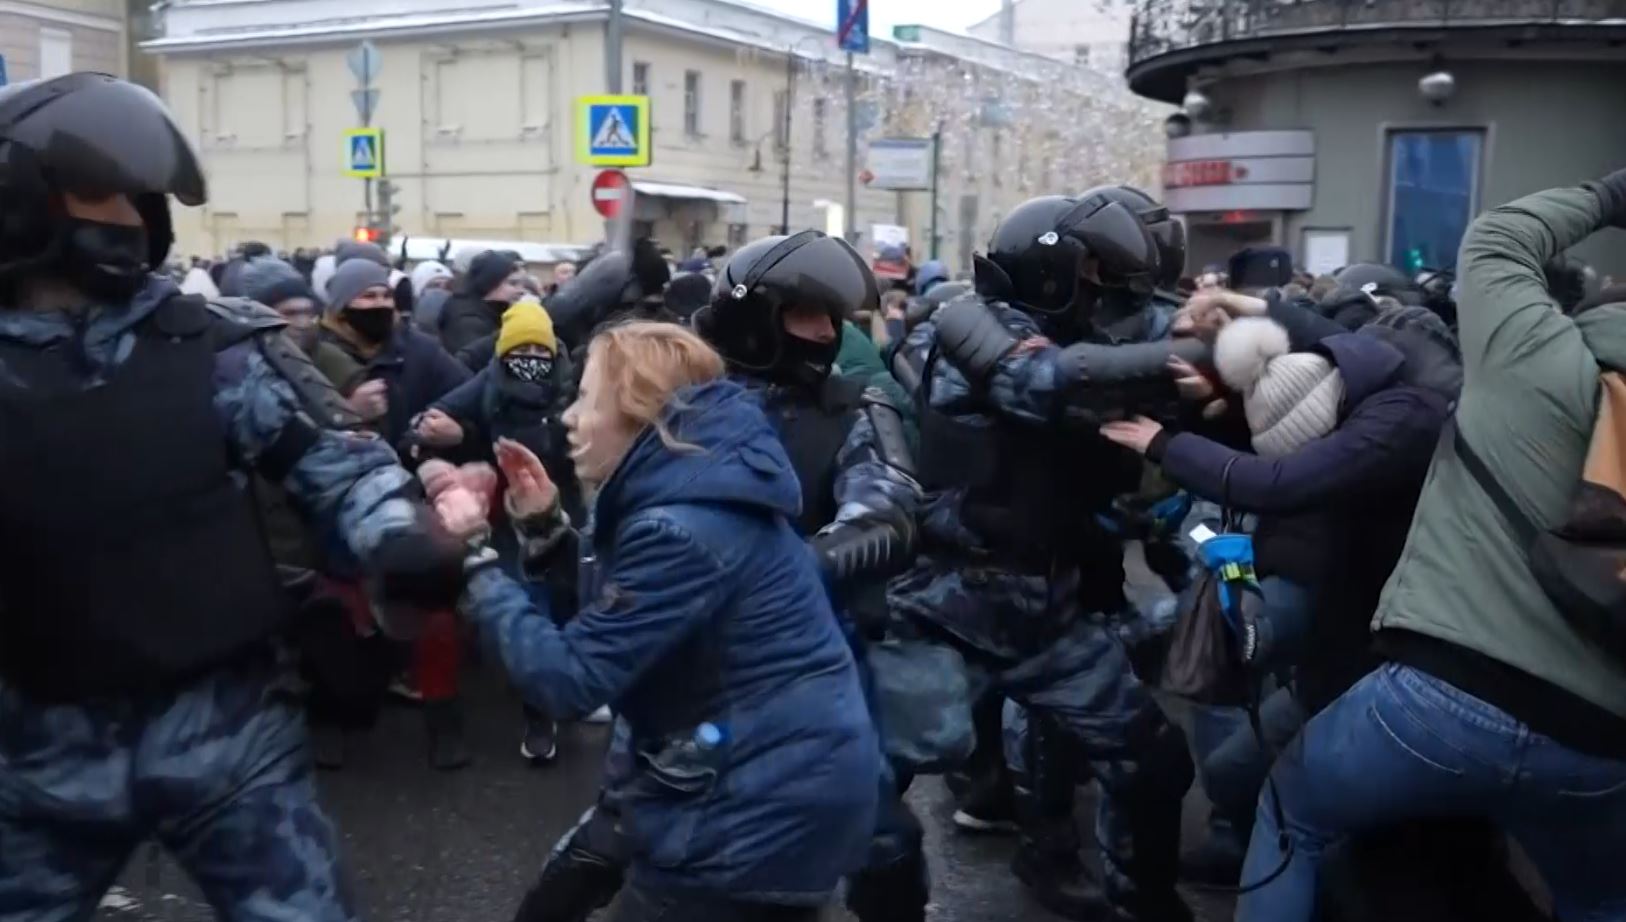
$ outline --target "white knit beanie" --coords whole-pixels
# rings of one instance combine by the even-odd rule
[[[1266,318],[1242,318],[1224,327],[1215,344],[1215,365],[1226,385],[1242,395],[1256,453],[1262,456],[1284,456],[1336,429],[1345,384],[1334,364],[1317,353],[1292,352],[1287,332],[1278,324]]]

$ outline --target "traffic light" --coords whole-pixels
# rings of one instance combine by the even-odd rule
[[[380,238],[380,233],[377,228],[368,226],[359,226],[354,229],[353,235],[353,239],[358,242],[365,243],[378,243]]]

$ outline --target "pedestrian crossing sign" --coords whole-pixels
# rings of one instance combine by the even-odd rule
[[[578,99],[577,133],[578,137],[578,160],[585,165],[624,167],[648,166],[653,159],[650,141],[650,106],[648,96],[585,96]]]
[[[384,134],[382,129],[372,128],[348,129],[344,134],[345,175],[352,178],[375,179],[385,176]]]

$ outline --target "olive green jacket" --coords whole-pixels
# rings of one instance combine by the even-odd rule
[[[1531,195],[1482,215],[1463,241],[1459,265],[1459,320],[1466,381],[1456,419],[1462,435],[1525,514],[1543,527],[1560,522],[1578,485],[1598,405],[1600,365],[1626,370],[1626,304],[1595,308],[1574,319],[1564,316],[1546,289],[1542,268],[1550,259],[1599,230],[1604,222],[1603,205],[1590,190],[1570,187]],[[1572,630],[1534,578],[1512,527],[1450,449],[1438,450],[1416,511],[1406,548],[1387,585],[1374,619],[1374,629],[1405,629],[1478,651],[1626,718],[1626,666]]]

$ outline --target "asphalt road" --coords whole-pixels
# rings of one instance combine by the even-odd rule
[[[413,707],[391,707],[375,731],[352,740],[347,768],[320,776],[324,801],[342,830],[347,861],[365,919],[403,922],[506,922],[553,842],[594,798],[605,728],[571,724],[562,731],[560,758],[552,767],[534,768],[523,763],[518,755],[518,704],[487,666],[472,675],[467,694],[469,734],[477,761],[463,772],[437,773],[427,766],[421,717]],[[934,878],[934,922],[988,922],[1051,918],[1029,899],[1007,870],[1012,840],[956,834],[949,820],[953,801],[936,778],[919,780],[911,799],[927,825],[929,858]],[[144,847],[102,904],[101,922],[200,922],[212,916],[178,867]],[[1202,903],[1203,919],[1214,922],[1229,916],[1223,904]],[[1188,804],[1188,834],[1200,834],[1201,806]],[[846,915],[832,911],[830,919],[845,922]]]
[[[594,798],[607,731],[602,726],[568,725],[561,729],[559,761],[546,768],[530,767],[518,755],[520,716],[517,700],[496,674],[495,662],[471,667],[465,695],[468,736],[476,757],[469,769],[443,774],[428,768],[421,715],[408,705],[388,709],[374,731],[352,739],[346,769],[321,775],[322,798],[341,829],[347,861],[364,919],[381,922],[507,922],[551,846]],[[1055,919],[1030,899],[1007,870],[1014,842],[1009,838],[968,836],[954,831],[952,798],[936,778],[917,780],[909,798],[926,825],[928,857],[933,877],[932,922],[1001,922]],[[175,865],[146,847],[138,853],[104,903],[97,922],[201,922],[212,917],[196,890]],[[1219,922],[1230,917],[1230,901],[1188,892],[1202,922]],[[1193,843],[1200,837],[1206,808],[1196,788],[1186,800],[1185,839]],[[1130,554],[1132,592],[1144,605],[1152,595],[1136,554]],[[1081,828],[1088,829],[1089,794],[1080,797]],[[829,922],[849,922],[846,913],[832,910]]]

